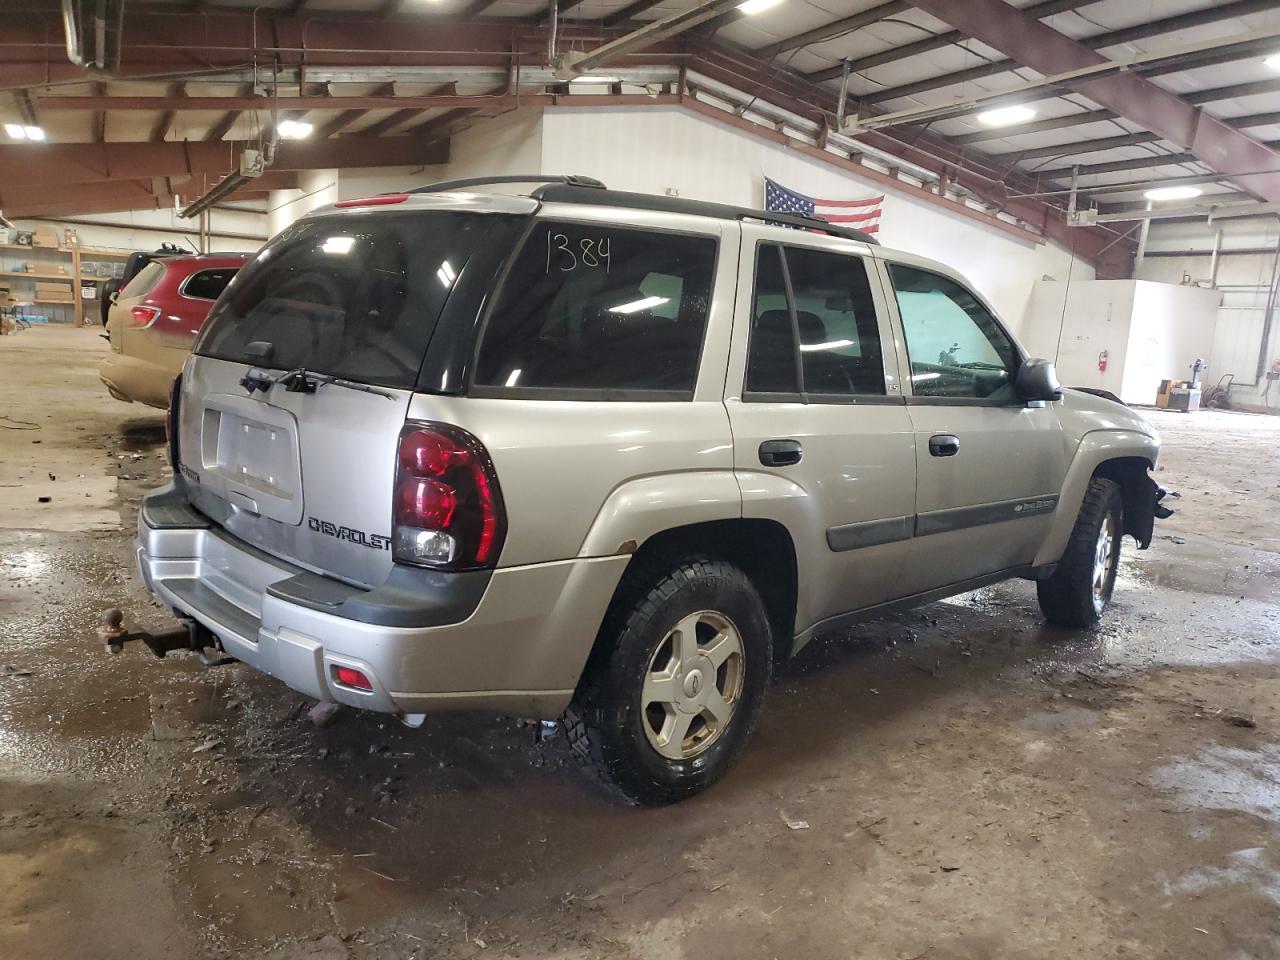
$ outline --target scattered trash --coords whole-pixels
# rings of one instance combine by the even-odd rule
[[[387,822],[376,817],[370,817],[371,821],[372,821],[394,832],[398,832],[398,828],[395,826]]]
[[[32,671],[18,668],[10,664],[0,665],[0,676],[7,677],[23,677],[32,675]]]
[[[1180,545],[1185,544],[1186,542],[1185,538],[1173,535],[1161,535],[1159,539],[1165,540]]]
[[[318,702],[308,713],[308,718],[315,726],[323,728],[329,726],[336,721],[341,714],[343,709],[341,704],[329,702]]]
[[[51,472],[47,474],[50,481],[56,481],[56,475]]]
[[[792,830],[805,830],[810,829],[810,823],[806,820],[792,820],[784,816],[784,821],[788,828]]]
[[[223,740],[215,738],[209,740],[193,749],[191,753],[196,754],[208,752],[218,747],[223,745]]]
[[[38,496],[38,503],[47,503],[51,502],[52,497],[48,496]]]
[[[951,865],[943,865],[939,868],[944,872],[955,872],[961,869],[959,866]]]
[[[1252,715],[1236,713],[1223,714],[1223,720],[1233,726],[1251,729],[1256,728],[1256,721]]]

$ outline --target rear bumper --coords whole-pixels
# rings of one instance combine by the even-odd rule
[[[100,378],[111,394],[118,399],[128,402],[134,401],[162,409],[167,408],[169,387],[178,372],[166,366],[123,354],[111,353],[100,368]]]
[[[479,584],[441,579],[444,575],[400,582],[391,587],[367,592],[303,570],[249,546],[223,532],[186,503],[181,491],[172,485],[145,498],[139,518],[137,561],[146,587],[177,614],[194,618],[218,637],[229,654],[311,697],[381,712],[408,714],[463,710],[486,710],[540,718],[557,717],[568,703],[628,557],[584,558],[495,570]],[[372,691],[351,689],[335,682],[336,667],[354,667],[371,680]]]

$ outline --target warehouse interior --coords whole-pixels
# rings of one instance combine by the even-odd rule
[[[1271,0],[254,0],[8,0],[0,11],[0,674],[0,956],[321,960],[393,958],[697,958],[1272,957],[1280,948],[1280,325],[1280,6]],[[287,685],[225,644],[174,646],[160,659],[120,637],[171,635],[179,610],[155,591],[143,497],[196,480],[174,437],[197,428],[192,389],[206,389],[229,412],[286,389],[379,413],[389,384],[348,372],[299,380],[264,352],[236,385],[197,371],[249,285],[295,237],[336,212],[363,221],[437,197],[512,214],[601,186],[597,223],[660,224],[663,216],[729,217],[734,237],[781,225],[805,242],[898,252],[961,278],[1028,358],[1049,360],[1068,397],[1024,404],[1069,425],[1072,396],[1097,404],[1115,443],[1133,415],[1159,435],[1154,531],[1123,538],[1106,616],[1085,630],[1047,623],[1036,593],[1058,562],[825,627],[773,671],[751,742],[719,782],[673,805],[636,805],[602,787],[579,760],[572,720],[491,696],[465,712],[351,710]],[[532,478],[545,524],[589,499],[578,485],[641,447],[594,450],[566,439],[564,461]],[[504,565],[524,566],[511,449],[548,427],[524,411],[479,437],[509,515]],[[333,432],[325,481],[353,503],[374,425],[352,415]],[[839,413],[860,445],[890,397],[826,407],[806,394],[799,352],[797,408]],[[738,338],[752,280],[718,275],[708,311]],[[913,404],[927,374],[905,378],[902,417],[920,414],[966,443],[960,406]],[[692,503],[720,497],[693,468],[625,503],[638,512],[687,489]],[[907,317],[887,266],[875,291],[888,357]],[[410,411],[439,393],[497,414],[531,400],[493,390],[459,398],[418,381]],[[991,441],[988,476],[1039,470],[1012,441]],[[605,636],[623,593],[609,593],[597,611],[560,602],[555,624],[580,616]],[[750,392],[732,355],[717,375],[719,419]],[[336,514],[307,521],[365,548],[384,545]],[[807,345],[785,255],[781,261],[797,351]],[[673,444],[697,426],[677,410],[654,429]],[[552,423],[589,404],[569,391],[546,402]],[[626,402],[592,415],[627,427],[647,404]],[[669,302],[644,281],[618,313]],[[796,419],[784,435],[797,449],[820,429]],[[735,517],[750,517],[751,484],[737,479]],[[320,578],[323,550],[292,568]],[[513,612],[505,628],[516,639],[535,628]],[[618,566],[645,545],[622,536]],[[448,259],[430,283],[455,283]],[[1064,433],[1066,462],[1084,441]],[[960,549],[929,562],[964,565]]]

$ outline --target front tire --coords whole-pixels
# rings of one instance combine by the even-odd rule
[[[772,667],[771,629],[763,601],[745,573],[727,562],[695,557],[669,566],[629,571],[628,581],[606,617],[596,647],[565,720],[572,750],[607,783],[634,802],[651,805],[675,802],[706,789],[724,774],[750,737],[760,712]]]
[[[1091,480],[1066,549],[1053,575],[1037,584],[1038,600],[1045,619],[1056,625],[1077,628],[1091,628],[1097,625],[1110,602],[1114,588],[1123,534],[1123,502],[1120,487],[1112,480],[1096,477]]]

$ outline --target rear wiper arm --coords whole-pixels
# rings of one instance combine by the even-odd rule
[[[284,385],[287,392],[314,393],[319,385],[330,384],[361,392],[369,393],[395,400],[396,394],[375,387],[326,374],[310,372],[303,368],[298,368],[275,377],[273,382]]]

